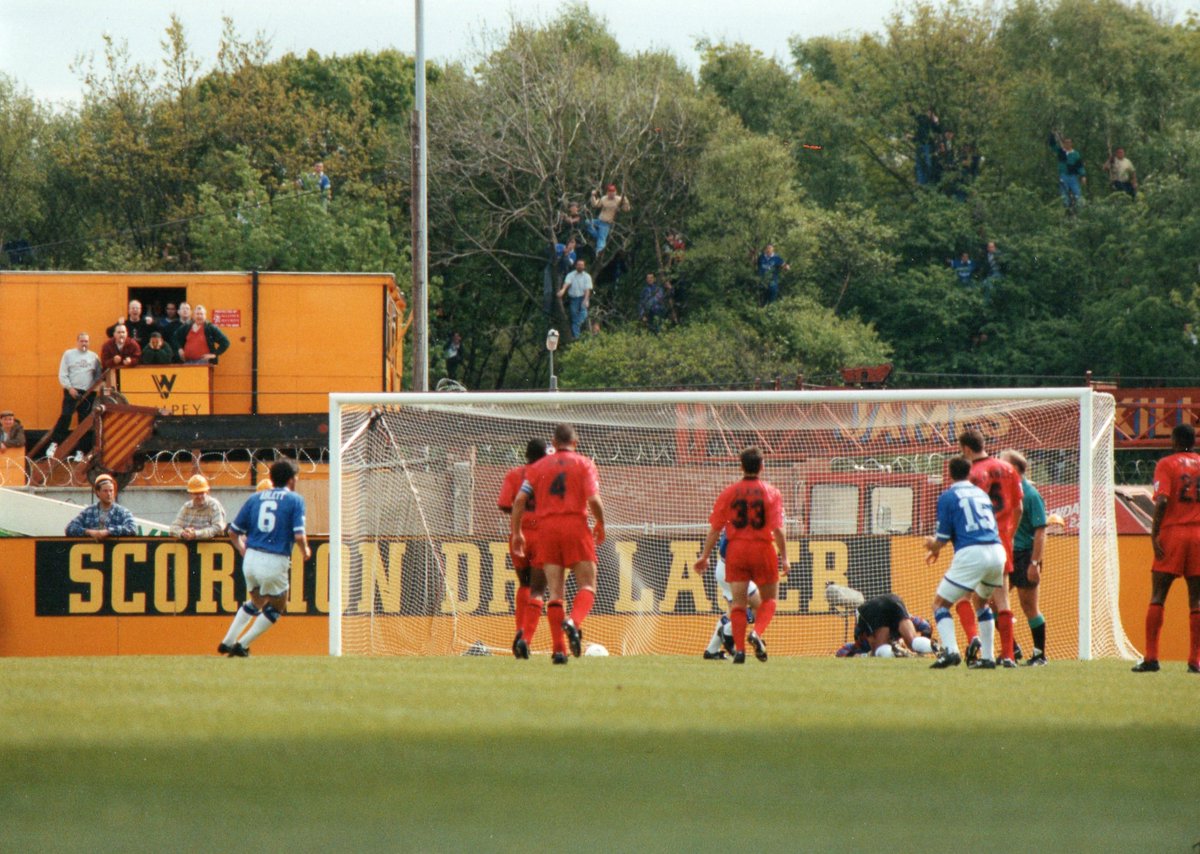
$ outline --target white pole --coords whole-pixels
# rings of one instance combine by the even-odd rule
[[[341,633],[342,602],[341,527],[341,406],[331,399],[329,430],[330,465],[329,476],[329,526],[330,530],[329,549],[328,595],[329,609],[329,655],[342,656]]]
[[[420,392],[429,391],[428,269],[427,184],[427,155],[424,24],[424,0],[415,0],[415,84],[412,132],[414,187],[412,206],[413,238],[412,242],[413,314],[414,343],[412,372],[414,390]]]
[[[1078,596],[1079,600],[1079,660],[1088,660],[1092,659],[1092,564],[1093,542],[1093,459],[1094,453],[1092,432],[1093,408],[1093,392],[1089,388],[1080,398],[1080,420],[1079,487],[1080,491]]]

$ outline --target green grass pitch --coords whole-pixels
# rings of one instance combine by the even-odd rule
[[[115,850],[672,851],[1025,851],[1190,851],[1200,837],[1195,781],[1200,755],[1200,679],[1173,662],[1160,674],[1131,675],[1127,661],[1053,662],[1043,669],[929,671],[928,660],[775,659],[740,666],[680,657],[584,658],[553,668],[543,656],[524,663],[505,657],[398,659],[257,658],[230,660],[211,658],[0,659],[0,850]]]

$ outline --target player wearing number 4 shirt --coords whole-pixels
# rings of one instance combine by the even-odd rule
[[[534,508],[537,530],[535,565],[531,565],[531,592],[527,612],[535,625],[543,604],[537,592],[545,588],[550,598],[546,608],[553,644],[552,663],[567,664],[566,645],[569,641],[571,654],[578,657],[582,647],[582,623],[589,614],[595,599],[596,567],[596,546],[603,543],[605,535],[603,506],[600,500],[596,467],[590,459],[576,452],[576,433],[571,425],[561,424],[555,428],[553,440],[555,452],[527,468],[526,479],[513,505],[511,520],[512,554],[519,558],[526,554],[526,543],[522,528],[524,513]],[[570,617],[565,619],[565,573],[568,568],[574,573],[577,589]],[[514,653],[520,657],[527,655],[524,639],[514,641]],[[589,508],[595,519],[595,529],[589,529],[587,519]]]
[[[953,483],[939,498],[937,505],[937,532],[926,538],[927,564],[932,565],[937,562],[940,551],[947,541],[954,543],[954,557],[934,596],[934,616],[943,648],[932,668],[939,669],[961,664],[950,606],[973,592],[986,601],[996,591],[1003,591],[1005,551],[1001,542],[991,500],[986,493],[970,482],[971,463],[962,456],[950,459],[949,470]],[[983,657],[979,662],[981,667],[994,668],[992,623],[986,611],[980,622]]]
[[[1200,674],[1200,456],[1194,451],[1195,431],[1194,426],[1182,424],[1172,430],[1172,453],[1157,462],[1154,475],[1154,513],[1152,518],[1151,541],[1154,553],[1152,568],[1152,591],[1145,622],[1146,644],[1144,660],[1133,667],[1133,672],[1157,672],[1160,668],[1158,657],[1165,600],[1176,577],[1184,576],[1187,587],[1190,613],[1189,624],[1190,639],[1187,673]]]
[[[249,598],[239,609],[218,649],[219,653],[234,657],[248,657],[250,643],[274,625],[285,611],[293,544],[300,545],[305,560],[311,557],[305,529],[305,501],[295,491],[296,471],[292,463],[281,459],[271,466],[270,475],[273,488],[257,492],[246,501],[229,527],[230,538],[243,558],[242,569]]]
[[[748,636],[760,661],[767,661],[767,652],[762,637],[775,614],[779,574],[786,576],[790,570],[783,527],[783,505],[780,491],[759,477],[763,462],[762,452],[756,447],[749,447],[741,453],[742,479],[728,487],[718,496],[709,519],[710,528],[695,568],[695,572],[704,572],[722,530],[726,533],[728,541],[725,560],[726,578],[733,596],[730,612],[734,638],[734,664],[744,663],[747,634],[748,590],[751,582],[757,585],[762,601],[757,613],[756,630]]]

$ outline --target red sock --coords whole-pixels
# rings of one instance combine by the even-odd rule
[[[1146,641],[1145,659],[1157,661],[1159,656],[1159,639],[1163,621],[1163,604],[1152,603],[1148,606],[1145,625]]]
[[[756,621],[755,628],[760,637],[762,637],[769,625],[775,613],[777,605],[777,599],[770,599],[762,602],[756,613]]]
[[[571,612],[570,617],[576,627],[581,626],[582,622],[589,614],[592,608],[595,598],[595,594],[594,590],[587,588],[582,588],[577,591]]]
[[[735,650],[744,654],[747,625],[747,613],[745,607],[733,606],[730,612]]]
[[[1000,635],[1001,641],[1002,657],[1007,660],[1014,659],[1014,620],[1012,610],[1006,610],[996,613],[996,619],[997,629]]]
[[[564,605],[562,600],[551,600],[546,607],[547,616],[552,636],[553,652],[566,654],[565,632],[563,628],[564,618]]]
[[[975,610],[969,598],[960,599],[955,606],[955,609],[968,642],[973,639],[978,638],[979,634],[978,623]]]
[[[530,597],[530,588],[525,586],[518,585],[514,599],[514,615],[516,626],[516,630],[522,631],[526,617],[526,610]]]
[[[1200,610],[1191,610],[1189,622],[1190,632],[1189,663],[1196,666],[1200,666]]]
[[[534,597],[531,592],[523,612],[524,616],[522,628],[523,638],[527,644],[531,644],[541,618],[544,601],[541,597]]]

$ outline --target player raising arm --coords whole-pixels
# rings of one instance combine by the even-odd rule
[[[537,529],[537,560],[541,562],[541,571],[531,565],[531,593],[528,606],[530,617],[535,623],[541,612],[542,600],[536,593],[544,586],[550,599],[546,607],[553,643],[553,664],[567,664],[566,641],[575,658],[581,654],[583,621],[590,612],[595,598],[596,568],[596,546],[603,543],[605,536],[603,506],[598,493],[598,473],[592,460],[576,452],[576,433],[571,425],[561,424],[555,428],[553,440],[555,453],[546,456],[528,468],[525,481],[513,505],[511,520],[511,543],[514,556],[525,556],[527,543],[521,529],[522,520],[529,506],[536,507]],[[564,620],[565,573],[568,568],[574,575],[578,586],[570,617]],[[595,520],[595,528],[589,531],[587,519],[589,508]],[[525,641],[514,643],[514,652]]]
[[[741,453],[742,479],[729,486],[718,496],[709,520],[710,528],[695,568],[697,572],[704,572],[722,529],[728,538],[726,557],[726,578],[733,596],[730,612],[735,648],[733,663],[744,664],[747,627],[748,590],[751,582],[757,584],[762,601],[757,613],[756,629],[749,637],[759,661],[767,661],[767,651],[762,637],[775,614],[779,575],[787,575],[790,570],[783,527],[783,499],[777,489],[759,477],[763,462],[762,452],[756,447],[749,447]]]
[[[232,657],[248,657],[250,643],[274,625],[285,611],[293,544],[300,545],[305,561],[312,556],[305,532],[305,503],[303,497],[294,492],[297,469],[288,460],[279,460],[271,466],[270,473],[273,489],[257,492],[246,501],[229,527],[230,538],[243,557],[242,569],[249,598],[239,609],[217,651]]]
[[[987,494],[970,482],[971,464],[964,456],[950,459],[949,468],[952,484],[937,500],[937,534],[926,538],[927,564],[934,565],[945,542],[954,543],[954,556],[949,569],[938,586],[933,600],[934,618],[943,648],[932,668],[939,669],[955,666],[961,663],[950,607],[973,591],[986,601],[997,590],[1003,590],[1005,551],[1000,539],[991,501]],[[993,625],[988,611],[979,623],[983,656],[978,663],[981,668],[995,668],[993,657]]]
[[[1183,576],[1186,580],[1189,602],[1189,649],[1187,673],[1200,674],[1200,456],[1194,451],[1195,428],[1182,423],[1172,430],[1172,453],[1157,462],[1154,475],[1155,510],[1152,518],[1151,541],[1154,553],[1152,568],[1152,590],[1145,623],[1146,643],[1144,659],[1132,668],[1134,672],[1156,672],[1160,670],[1158,656],[1165,601],[1175,578]]]
[[[528,503],[522,519],[522,533],[525,540],[525,554],[518,556],[510,550],[512,564],[519,583],[514,597],[514,615],[516,623],[516,633],[512,647],[515,658],[528,658],[529,645],[537,628],[538,619],[534,619],[529,626],[525,625],[529,616],[527,607],[531,597],[532,538],[535,532],[536,519],[533,505]],[[531,439],[527,444],[525,455],[526,464],[514,467],[505,476],[497,502],[498,509],[503,513],[511,515],[516,497],[525,481],[526,470],[534,463],[546,456],[548,444],[542,439]],[[537,590],[539,597],[544,591],[544,576],[542,576],[543,587]],[[540,607],[536,617],[540,618]]]

